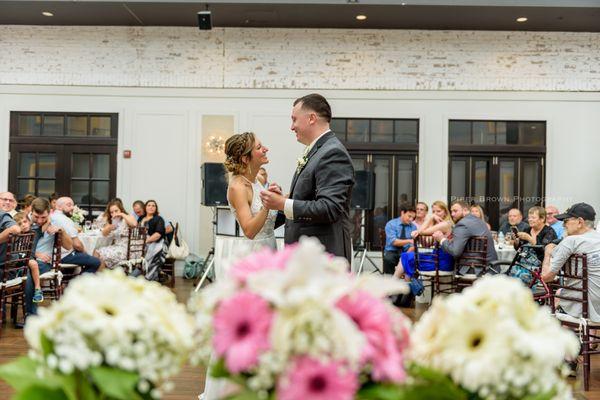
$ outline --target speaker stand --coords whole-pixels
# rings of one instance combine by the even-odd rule
[[[375,271],[372,272],[378,272],[383,275],[383,270],[379,268],[372,258],[368,255],[367,248],[367,244],[364,239],[365,237],[365,229],[366,211],[363,209],[361,212],[360,238],[354,253],[354,260],[360,255],[360,261],[359,266],[357,272],[357,277],[363,272],[365,261],[368,260],[370,264],[374,267]]]
[[[214,269],[215,255],[215,249],[217,229],[217,207],[211,207],[213,210],[213,217],[212,221],[213,227],[212,246],[207,255],[204,262],[204,272],[202,276],[199,281],[195,282],[195,287],[194,292],[198,292],[206,279],[210,280],[208,277],[209,273]]]

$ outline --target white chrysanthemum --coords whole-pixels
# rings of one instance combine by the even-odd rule
[[[431,307],[414,327],[411,337],[411,358],[419,364],[436,369],[448,375],[459,385],[486,398],[518,398],[526,395],[556,391],[556,398],[569,398],[571,392],[562,380],[560,371],[565,359],[576,356],[579,348],[577,338],[569,331],[565,329],[550,315],[549,310],[534,303],[530,291],[518,281],[504,276],[480,278],[471,288],[466,288],[463,293],[435,299]]]
[[[149,282],[141,278],[126,277],[121,271],[114,270],[95,275],[86,274],[72,281],[61,299],[47,308],[40,309],[39,315],[28,320],[25,335],[33,351],[40,357],[45,357],[48,366],[67,373],[75,369],[82,370],[95,366],[106,365],[138,373],[142,381],[158,387],[166,383],[168,378],[177,373],[193,346],[193,321],[171,291],[155,282]],[[42,335],[52,343],[52,354],[44,354]]]

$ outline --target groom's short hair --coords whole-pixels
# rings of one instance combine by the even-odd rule
[[[326,99],[322,95],[315,93],[298,98],[294,101],[293,105],[295,106],[299,103],[302,103],[301,109],[308,109],[314,112],[321,117],[325,119],[328,123],[331,122],[332,115],[330,106]]]

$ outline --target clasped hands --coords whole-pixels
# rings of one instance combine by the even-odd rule
[[[271,210],[278,210],[282,211],[284,209],[285,201],[288,197],[283,195],[281,186],[275,183],[270,183],[268,190],[261,191],[260,196],[264,207]]]

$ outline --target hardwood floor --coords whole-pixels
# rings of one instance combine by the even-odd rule
[[[188,366],[184,367],[180,374],[174,379],[175,389],[164,397],[168,400],[193,400],[197,399],[197,395],[202,392],[204,384],[204,370],[197,367]],[[27,345],[23,335],[23,331],[14,329],[10,324],[5,324],[0,332],[0,365],[19,356],[27,353]],[[584,393],[578,391],[576,397],[583,399],[600,400],[600,356],[597,356],[592,359],[592,374],[591,391]],[[176,282],[175,292],[179,301],[186,302],[192,289],[192,282],[178,278]],[[404,311],[411,319],[415,320],[424,312],[425,308],[418,305],[416,309],[405,309]],[[4,382],[0,381],[0,400],[6,400],[10,398],[12,391]],[[581,373],[575,381],[573,378],[572,382],[575,387],[581,387],[582,383]]]

